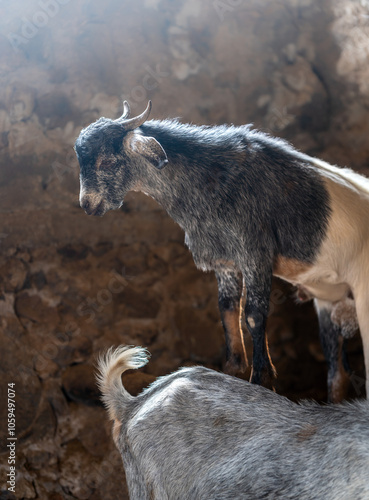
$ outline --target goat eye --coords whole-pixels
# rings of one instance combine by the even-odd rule
[[[111,168],[115,162],[111,160],[105,159],[100,162],[99,169],[103,169],[105,170]]]

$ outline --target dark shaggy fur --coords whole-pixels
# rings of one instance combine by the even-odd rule
[[[228,357],[230,372],[245,366],[239,358],[246,356],[240,345],[233,353],[230,338],[236,336],[237,322],[230,313],[238,314],[243,281],[247,290],[246,319],[254,344],[252,382],[261,383],[274,372],[269,356],[265,335],[265,328],[268,311],[273,265],[279,256],[307,263],[313,263],[325,235],[330,211],[329,198],[321,177],[314,166],[305,161],[288,143],[252,129],[248,126],[235,127],[231,126],[201,127],[181,124],[177,121],[149,121],[132,131],[124,131],[124,122],[101,119],[82,131],[75,146],[81,169],[81,204],[88,214],[102,215],[109,209],[119,208],[128,190],[140,190],[151,196],[161,204],[186,233],[186,242],[199,269],[216,271],[219,285],[219,303],[228,342]]]

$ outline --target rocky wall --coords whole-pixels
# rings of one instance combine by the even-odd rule
[[[147,346],[152,354],[150,364],[139,373],[126,375],[125,384],[134,395],[154,379],[183,365],[198,363],[221,370],[224,362],[224,339],[217,306],[217,293],[214,275],[197,271],[183,242],[184,234],[154,201],[141,194],[129,194],[121,210],[98,218],[87,217],[78,206],[78,169],[72,146],[82,127],[100,116],[119,117],[122,99],[128,99],[134,112],[142,112],[149,98],[153,101],[153,118],[176,117],[199,124],[251,122],[264,130],[287,139],[303,151],[366,173],[369,166],[368,119],[369,96],[368,77],[368,3],[363,0],[282,0],[217,0],[206,2],[196,0],[72,1],[60,0],[0,3],[0,342],[1,347],[0,460],[0,499],[128,499],[121,461],[110,436],[110,424],[100,402],[93,375],[96,356],[103,348],[123,343]],[[267,328],[271,354],[278,371],[277,391],[294,399],[305,397],[326,400],[326,371],[317,331],[317,322],[312,304],[295,305],[293,288],[275,279]],[[8,383],[16,383],[16,493],[7,492],[6,399]],[[363,395],[363,363],[359,336],[347,345],[352,369],[350,397]],[[247,345],[250,360],[252,347],[249,339]]]

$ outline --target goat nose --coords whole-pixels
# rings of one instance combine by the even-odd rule
[[[90,202],[87,198],[83,198],[80,204],[82,209],[88,214],[89,214],[91,210],[91,206]]]

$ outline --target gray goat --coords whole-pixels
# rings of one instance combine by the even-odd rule
[[[203,367],[183,368],[174,373],[160,378],[136,397],[132,397],[122,385],[121,374],[126,370],[143,366],[147,361],[147,350],[137,347],[120,347],[115,350],[110,349],[99,361],[98,383],[111,419],[114,420],[113,438],[123,460],[131,500],[239,500],[243,499],[318,500],[369,500],[369,404],[367,400],[335,405],[320,406],[312,402],[297,404],[264,388]]]
[[[101,118],[81,131],[74,147],[80,164],[80,204],[87,214],[102,216],[107,210],[120,208],[127,191],[142,191],[157,200],[186,232],[186,242],[192,252],[196,265],[203,270],[214,270],[218,281],[220,312],[226,335],[227,357],[226,372],[232,373],[245,368],[247,361],[240,321],[243,287],[247,290],[245,313],[246,323],[253,340],[253,366],[251,382],[267,385],[275,373],[269,354],[265,332],[273,274],[299,286],[315,298],[320,321],[320,334],[329,366],[328,379],[330,399],[336,401],[342,399],[341,384],[348,377],[342,356],[342,331],[331,321],[332,307],[341,301],[353,296],[363,341],[368,387],[369,379],[369,181],[351,170],[338,168],[298,152],[287,143],[246,126],[219,126],[209,127],[180,124],[177,120],[147,121],[152,102],[141,115],[130,119],[129,105],[125,101],[123,116],[116,120]]]

